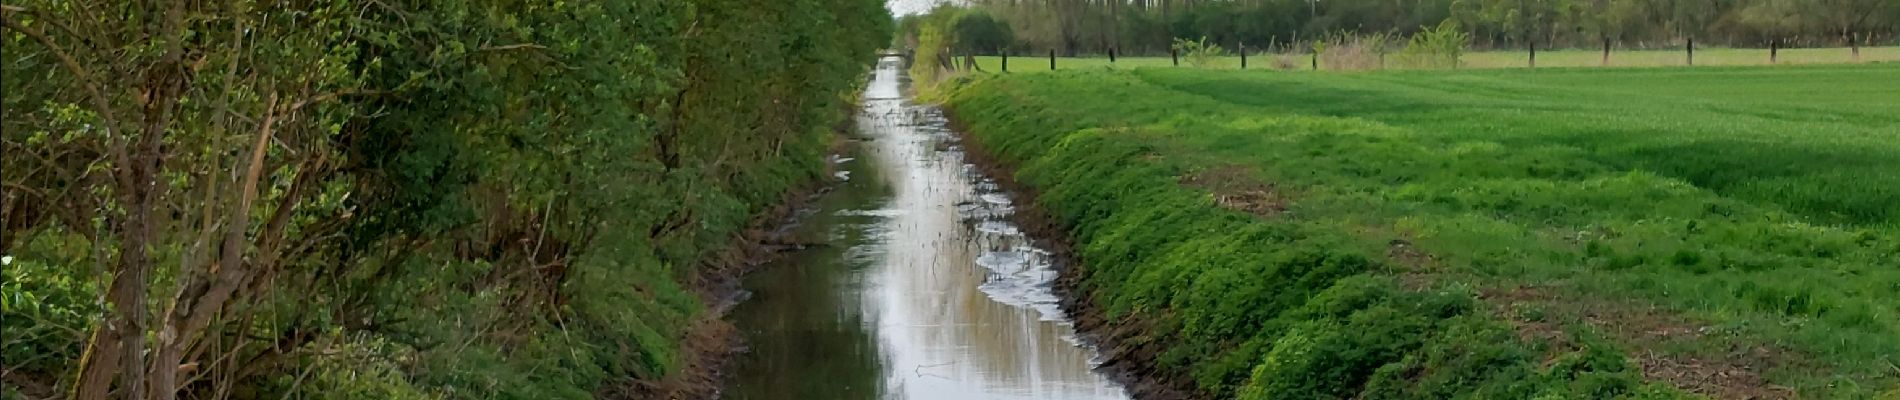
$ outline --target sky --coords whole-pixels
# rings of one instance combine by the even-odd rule
[[[925,12],[943,0],[886,0],[890,9],[895,16],[900,16]]]

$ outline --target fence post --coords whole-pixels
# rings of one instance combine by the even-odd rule
[[[1171,48],[1170,53],[1172,65],[1178,67],[1179,63],[1178,54],[1178,49]]]
[[[1778,51],[1779,39],[1771,39],[1770,44],[1770,64],[1777,64]]]
[[[1852,62],[1859,63],[1861,59],[1860,54],[1860,46],[1859,33],[1852,33],[1848,35],[1848,42],[1851,49],[1852,58]]]
[[[1006,73],[1008,70],[1008,56],[1009,50],[1005,49],[1000,51],[1001,55],[1001,71]]]
[[[1050,49],[1048,55],[1049,53],[1049,67],[1051,71],[1056,70],[1056,52],[1054,49]]]
[[[1602,54],[1600,64],[1600,66],[1607,67],[1609,63],[1611,50],[1611,41],[1609,37],[1605,36],[1602,42]]]
[[[1686,49],[1687,53],[1687,66],[1694,66],[1694,50],[1695,48],[1693,39],[1692,37],[1687,39]]]
[[[1240,69],[1247,69],[1247,57],[1246,48],[1244,42],[1240,42],[1238,45],[1238,50],[1240,54]]]
[[[1115,62],[1116,58],[1115,49],[1111,47],[1108,50],[1108,57],[1111,64]]]
[[[1532,69],[1536,67],[1535,60],[1536,62],[1536,54],[1535,39],[1528,41],[1529,47],[1529,56],[1528,67]]]

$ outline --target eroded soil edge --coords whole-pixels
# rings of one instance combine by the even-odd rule
[[[965,159],[1019,201],[1010,217],[1036,246],[1049,251],[1059,276],[1052,289],[1060,299],[1062,309],[1072,320],[1077,336],[1097,351],[1100,364],[1097,368],[1123,387],[1136,400],[1174,400],[1196,398],[1192,379],[1182,374],[1173,374],[1155,367],[1157,356],[1164,350],[1156,343],[1133,340],[1149,332],[1146,322],[1136,319],[1109,320],[1102,309],[1092,299],[1083,282],[1087,275],[1087,266],[1074,254],[1072,237],[1038,204],[1039,190],[1015,181],[1015,165],[993,156],[979,140],[971,136],[952,111],[946,108],[941,110],[965,152]]]

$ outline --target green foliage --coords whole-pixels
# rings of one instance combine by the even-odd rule
[[[965,26],[962,22],[969,15],[976,14],[988,18],[987,14],[942,3],[927,14],[905,16],[901,23],[904,27],[903,34],[898,36],[900,41],[908,40],[908,48],[913,55],[907,72],[914,83],[913,89],[922,97],[930,97],[930,91],[934,89],[937,83],[954,74],[957,61],[955,52],[966,42],[975,42],[985,39],[977,38],[964,39],[959,37],[963,30],[972,28],[976,25]]]
[[[951,31],[956,39],[956,54],[968,55],[983,54],[988,55],[997,54],[1015,44],[1016,40],[1010,26],[996,19],[986,12],[974,11],[961,14],[952,25]]]
[[[300,369],[275,377],[272,383],[281,387],[288,397],[329,400],[367,399],[414,400],[442,399],[448,397],[443,391],[420,388],[410,382],[408,377],[402,372],[402,360],[414,357],[415,351],[374,338],[351,338],[340,332],[330,332],[322,339],[330,353],[322,357],[311,357]]]
[[[891,20],[879,0],[850,0],[524,3],[470,0],[364,4],[333,2],[209,7],[181,2],[186,53],[195,66],[171,119],[159,118],[158,228],[150,247],[158,266],[147,285],[153,315],[197,288],[179,286],[203,276],[212,229],[231,215],[251,218],[251,229],[237,229],[246,280],[204,335],[182,339],[209,350],[192,358],[213,382],[184,388],[208,391],[225,385],[264,398],[590,398],[598,394],[671,395],[639,392],[682,377],[684,331],[706,316],[692,284],[757,215],[794,189],[822,177],[832,132],[845,119],[873,51],[887,39]],[[75,75],[12,24],[5,32],[5,167],[8,172],[5,289],[5,355],[9,370],[64,380],[102,312],[100,271],[114,261],[120,204],[110,173],[128,169],[107,155],[102,116]],[[44,30],[66,50],[123,43],[124,47],[76,53],[105,80],[133,66],[151,65],[163,43],[121,26],[160,26],[143,3],[28,1],[8,6],[6,18],[34,27],[111,25],[112,29]],[[253,143],[268,143],[256,209],[223,208]],[[107,82],[110,109],[135,111],[143,75]],[[308,103],[283,117],[270,141],[257,141],[256,122],[300,99]],[[58,204],[14,209],[16,183],[41,201]]]
[[[1204,68],[1212,66],[1214,59],[1225,54],[1225,50],[1218,45],[1208,43],[1207,38],[1204,36],[1197,40],[1193,40],[1182,38],[1175,38],[1171,48],[1179,54],[1188,58],[1190,65]]]
[[[1900,181],[1888,171],[1900,170],[1900,121],[1892,117],[1893,66],[1757,69],[1500,71],[1343,74],[1264,74],[1163,68],[998,76],[944,89],[961,123],[1002,161],[1019,166],[1016,179],[1039,190],[1038,204],[1076,240],[1087,295],[1115,321],[1136,320],[1155,328],[1128,341],[1156,350],[1156,368],[1191,379],[1206,395],[1272,398],[1671,398],[1684,395],[1662,382],[1647,382],[1631,362],[1633,351],[1716,360],[1729,359],[1728,349],[1768,346],[1801,367],[1759,371],[1767,381],[1817,397],[1871,397],[1899,385],[1884,354],[1900,354],[1900,302],[1887,295],[1900,280],[1892,265],[1900,261]],[[1524,305],[1477,293],[1526,285],[1550,287],[1556,307],[1609,307],[1576,299],[1653,304],[1673,321],[1714,331],[1660,346],[1554,309],[1513,315],[1492,311]],[[1533,318],[1565,331],[1569,345],[1522,332],[1516,318]],[[1261,215],[1231,204],[1236,198],[1283,199],[1286,210]],[[1271,194],[1219,193],[1221,187],[1263,188]]]
[[[1414,67],[1445,68],[1457,68],[1460,64],[1460,60],[1469,41],[1469,36],[1459,28],[1457,23],[1448,20],[1436,27],[1423,29],[1412,37],[1400,54],[1402,60]]]
[[[64,372],[68,362],[79,358],[84,351],[83,342],[104,310],[96,302],[99,285],[83,273],[92,267],[86,263],[89,248],[81,238],[66,232],[46,231],[33,235],[0,265],[0,320],[7,321],[0,325],[0,353],[11,370]]]

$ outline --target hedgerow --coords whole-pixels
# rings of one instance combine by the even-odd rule
[[[551,2],[486,1],[139,2],[9,1],[4,12],[6,227],[0,250],[7,256],[4,319],[8,390],[71,391],[83,399],[138,388],[195,398],[588,398],[596,396],[676,396],[691,374],[685,331],[709,319],[695,280],[760,215],[796,187],[824,177],[824,154],[892,23],[881,2],[875,0]]]

